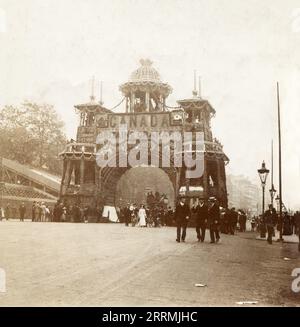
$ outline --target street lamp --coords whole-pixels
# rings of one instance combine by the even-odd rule
[[[269,171],[266,167],[264,160],[260,169],[258,169],[258,173],[261,181],[262,189],[262,221],[264,217],[265,201],[265,188],[267,177],[269,173]],[[261,225],[260,232],[262,238],[266,237],[266,233],[263,222]]]

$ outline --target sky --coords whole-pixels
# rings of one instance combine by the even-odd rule
[[[296,0],[227,0],[146,0],[0,0],[0,106],[20,103],[24,100],[52,103],[64,122],[68,137],[75,137],[78,120],[73,105],[88,102],[91,91],[91,79],[94,75],[97,81],[103,80],[103,98],[106,108],[112,108],[123,98],[118,86],[127,81],[130,75],[138,67],[140,58],[149,58],[160,73],[162,80],[171,84],[173,91],[166,104],[176,107],[176,100],[191,96],[193,87],[193,71],[196,70],[202,81],[202,97],[208,99],[217,112],[212,124],[214,134],[224,145],[224,150],[230,159],[226,172],[246,176],[258,183],[257,170],[264,159],[269,169],[271,165],[271,140],[274,139],[274,160],[275,188],[278,188],[278,159],[276,82],[279,81],[282,118],[283,178],[283,200],[288,207],[300,207],[300,127],[300,3]],[[99,85],[94,92],[99,98]],[[123,106],[116,111],[124,111]]]

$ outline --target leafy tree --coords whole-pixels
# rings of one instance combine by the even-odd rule
[[[54,173],[60,173],[61,169],[61,164],[58,159],[57,155],[63,148],[66,142],[66,138],[63,132],[64,123],[60,119],[52,106],[48,104],[39,104],[30,102],[26,102],[17,107],[11,106],[5,106],[0,112],[0,151],[3,157],[6,157],[24,164],[28,164],[35,167],[47,169]]]

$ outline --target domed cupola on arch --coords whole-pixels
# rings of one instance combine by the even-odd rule
[[[126,98],[126,112],[136,113],[141,112],[148,112],[165,111],[165,103],[166,99],[172,91],[172,89],[168,84],[161,81],[160,75],[156,69],[152,67],[152,62],[148,59],[141,59],[140,62],[141,66],[131,74],[129,81],[121,85],[120,89]]]

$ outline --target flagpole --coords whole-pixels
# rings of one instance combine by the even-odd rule
[[[274,166],[273,161],[274,161],[273,158],[273,140],[272,138],[271,151],[271,191],[273,191],[274,187],[273,178],[273,170]],[[271,203],[273,208],[273,200],[274,196],[272,192],[271,198]]]
[[[282,211],[282,164],[281,145],[281,122],[280,103],[279,88],[279,84],[277,81],[277,101],[278,121],[278,132],[279,160],[279,220],[280,234],[279,241],[283,241],[282,233],[283,235],[283,230]]]

